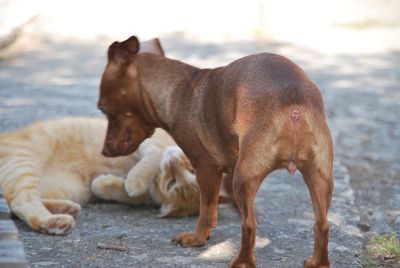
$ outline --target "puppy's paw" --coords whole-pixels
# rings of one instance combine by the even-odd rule
[[[120,192],[125,192],[124,185],[125,180],[123,178],[115,176],[110,174],[105,174],[107,175],[101,175],[95,178],[92,183],[91,186],[91,190],[95,196],[106,200],[115,200],[117,195],[118,196],[124,194]]]
[[[41,231],[47,234],[56,235],[65,235],[71,232],[71,231],[75,226],[75,222],[74,218],[70,215],[67,215],[62,214],[58,215],[54,215],[47,217],[42,220],[41,219],[40,230]]]
[[[56,214],[67,214],[73,216],[75,219],[79,213],[81,209],[81,207],[79,204],[69,200],[48,199],[43,199],[42,201],[45,206],[51,213]]]
[[[328,264],[318,264],[315,260],[313,256],[309,256],[304,262],[304,267],[307,268],[328,268],[331,266]]]
[[[149,189],[150,185],[148,181],[144,179],[141,179],[137,178],[134,180],[126,180],[125,183],[125,190],[129,197],[138,197],[146,193]]]
[[[207,245],[207,238],[203,238],[193,232],[184,232],[178,234],[172,239],[172,243],[176,245],[179,245],[183,247],[201,247]]]
[[[245,259],[241,259],[238,255],[230,264],[230,268],[254,268],[256,267],[256,263],[254,255],[251,257],[249,257]]]

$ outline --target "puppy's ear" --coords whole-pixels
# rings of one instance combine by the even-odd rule
[[[115,41],[109,46],[108,53],[108,59],[111,60],[116,60],[120,61],[122,60],[126,61],[129,57],[131,55],[138,53],[139,49],[140,48],[138,39],[134,36],[132,36],[126,40],[122,42]]]
[[[134,62],[134,55],[138,52],[139,48],[139,43],[138,39],[134,36],[133,36],[122,42],[115,42],[111,44],[108,50],[108,71],[118,77],[123,76],[121,75],[127,74],[131,77],[136,78],[138,74],[137,67],[135,64],[130,64]]]
[[[165,56],[165,54],[160,42],[158,38],[154,38],[143,42],[141,42],[140,51],[138,52],[145,52],[154,54],[162,56]]]
[[[109,46],[107,54],[108,54],[108,59],[110,60],[114,58],[117,52],[120,48],[120,42],[116,41],[114,42]]]
[[[138,38],[136,36],[132,36],[126,40],[122,42],[121,43],[121,47],[122,47],[131,53],[134,54],[138,53],[140,47]]]
[[[189,215],[188,211],[185,210],[177,207],[172,204],[163,203],[160,210],[161,210],[161,213],[156,217],[161,218],[173,218],[184,217],[189,216]]]

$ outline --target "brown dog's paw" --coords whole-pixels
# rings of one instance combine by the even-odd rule
[[[176,245],[179,245],[183,247],[201,247],[206,245],[207,243],[207,238],[202,238],[197,235],[195,234],[197,233],[189,232],[178,233],[172,240],[172,243]]]
[[[47,234],[56,235],[65,235],[71,232],[71,231],[75,226],[75,222],[74,218],[70,215],[67,215],[61,214],[59,215],[53,215],[42,220],[41,222],[41,226],[40,230],[45,233]]]
[[[246,259],[244,260],[237,257],[230,263],[230,268],[254,268],[256,267],[256,263],[254,255],[251,257],[248,258],[250,259]]]
[[[330,266],[329,264],[325,265],[321,264],[317,264],[313,257],[314,256],[309,256],[304,262],[304,267],[307,268],[329,268]]]

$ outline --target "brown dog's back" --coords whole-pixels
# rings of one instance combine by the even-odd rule
[[[319,90],[307,76],[302,69],[284,57],[273,54],[263,53],[242,58],[225,67],[212,70],[201,70],[206,73],[202,78],[207,81],[208,90],[203,92],[194,92],[202,99],[200,113],[196,118],[198,129],[207,130],[199,134],[205,144],[214,144],[208,147],[210,154],[219,162],[226,166],[226,171],[232,171],[239,156],[239,146],[255,154],[275,154],[274,163],[260,163],[253,161],[250,165],[254,171],[261,172],[268,166],[273,165],[277,168],[288,168],[290,173],[294,173],[295,169],[312,153],[310,144],[316,139],[314,129],[327,133],[322,97]],[[246,137],[252,137],[250,141],[246,141]],[[199,81],[200,85],[207,82]],[[244,142],[250,144],[240,145]]]

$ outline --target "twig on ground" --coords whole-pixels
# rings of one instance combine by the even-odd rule
[[[127,252],[130,250],[129,247],[122,245],[112,244],[98,243],[97,246],[98,249],[110,250],[114,250],[118,251]]]

